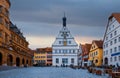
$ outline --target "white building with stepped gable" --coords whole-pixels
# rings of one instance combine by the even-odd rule
[[[79,50],[77,49],[79,49],[78,45],[75,41],[73,36],[72,36],[70,32],[66,26],[66,18],[64,14],[63,21],[63,26],[61,30],[60,29],[59,34],[56,38],[56,39],[52,45],[52,65],[55,66],[63,66],[67,65],[68,66],[72,65],[77,66],[78,64],[78,54]]]

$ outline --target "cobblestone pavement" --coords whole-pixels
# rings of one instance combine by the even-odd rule
[[[4,71],[0,71],[0,78],[108,78],[108,76],[106,75],[99,76],[97,75],[88,73],[88,71],[84,69],[85,70],[81,69],[77,69],[65,68],[58,67],[60,68],[52,67],[28,67],[30,68],[25,68],[15,69]]]
[[[8,66],[0,66],[0,71],[11,70],[12,69],[16,69],[20,67],[16,67]]]

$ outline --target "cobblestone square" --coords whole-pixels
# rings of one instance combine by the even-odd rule
[[[0,78],[108,78],[108,75],[103,75],[101,76],[93,74],[87,73],[89,72],[85,69],[72,69],[68,67],[69,68],[65,68],[57,67],[58,68],[54,67],[29,67],[31,68],[26,68],[16,69],[4,71],[0,71]]]

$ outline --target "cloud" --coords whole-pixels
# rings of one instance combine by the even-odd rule
[[[78,44],[86,44],[87,43],[92,44],[92,41],[95,40],[104,40],[100,37],[87,37],[83,36],[81,37],[77,36],[76,38],[75,36],[75,40],[76,40]]]
[[[73,24],[91,26],[104,26],[106,23],[108,16],[113,12],[118,12],[119,10],[120,5],[119,4],[120,1],[118,0],[112,1],[114,0],[90,0],[92,1],[86,0],[54,0],[11,0],[12,5],[11,9],[12,19],[15,18],[17,18],[14,20],[20,21],[41,22],[45,23],[49,23],[53,24],[55,23],[59,23],[59,19],[63,16],[63,12],[65,11],[67,16],[69,20],[68,23]]]
[[[30,46],[28,46],[32,49],[40,48],[47,47],[51,47],[52,44],[55,39],[53,36],[40,36],[42,37],[36,36],[26,36],[28,41],[29,41]]]
[[[62,19],[64,11],[66,13],[67,21],[67,26],[70,31],[77,41],[79,43],[91,42],[94,39],[102,39],[105,31],[105,28],[107,24],[107,20],[111,13],[115,12],[119,12],[120,2],[120,0],[10,0],[11,2],[10,17],[13,23],[17,24],[18,27],[18,29],[19,27],[26,37],[29,42],[30,40],[30,47],[36,48],[34,47],[50,46],[57,35],[58,35],[59,31],[62,27]],[[39,42],[41,41],[43,43],[37,44],[37,42]],[[51,42],[46,42],[49,41]],[[49,37],[50,35],[50,39]],[[46,41],[43,41],[44,40]]]

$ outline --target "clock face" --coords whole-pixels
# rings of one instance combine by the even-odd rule
[[[64,46],[68,45],[67,44],[67,41],[64,41]]]

